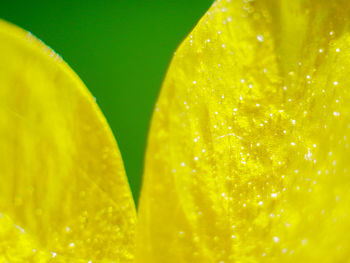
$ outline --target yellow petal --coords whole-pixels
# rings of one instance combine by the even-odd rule
[[[290,0],[274,1],[268,0],[254,1],[218,0],[211,8],[176,52],[165,80],[154,114],[148,145],[143,187],[140,201],[139,232],[136,257],[140,262],[348,262],[350,255],[350,161],[350,125],[350,30],[348,1]]]
[[[79,78],[57,54],[30,34],[12,25],[0,20],[0,194],[0,262],[131,262],[133,257],[135,216],[135,210],[119,151],[109,126],[89,92]]]

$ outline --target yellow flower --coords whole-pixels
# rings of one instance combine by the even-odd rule
[[[350,108],[347,104],[350,98],[350,4],[345,0],[255,0],[217,0],[177,51],[171,64],[155,109],[148,142],[142,190],[137,218],[118,149],[107,123],[82,82],[56,54],[29,34],[4,22],[0,22],[0,262],[138,262],[150,263],[177,262],[349,262],[350,254],[350,148]]]

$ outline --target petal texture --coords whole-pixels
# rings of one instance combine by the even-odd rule
[[[0,262],[132,262],[134,243],[135,209],[118,148],[107,123],[90,93],[76,75],[56,53],[27,32],[0,20],[0,185]]]
[[[148,145],[143,186],[140,202],[137,254],[138,262],[348,262],[350,255],[350,164],[349,160],[350,118],[350,78],[350,52],[349,3],[345,1],[299,0],[295,1],[243,0],[217,0],[176,52],[167,75],[154,113]]]

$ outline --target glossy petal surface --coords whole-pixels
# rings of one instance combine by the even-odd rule
[[[84,85],[75,74],[59,56],[29,33],[0,20],[0,194],[0,262],[131,262],[133,257],[135,216],[134,206],[118,148],[107,123],[94,100]]]
[[[350,164],[349,160],[350,120],[350,52],[349,1],[298,0],[294,1],[244,0],[222,0],[216,2],[177,51],[173,59],[155,110],[148,145],[143,188],[140,203],[137,262],[348,262],[350,255]]]

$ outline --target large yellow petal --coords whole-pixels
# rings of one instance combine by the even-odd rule
[[[134,243],[135,210],[119,151],[109,126],[89,92],[73,71],[62,61],[61,57],[30,34],[0,20],[0,254],[0,262],[132,262]]]
[[[349,22],[350,6],[349,1],[303,0],[256,0],[218,0],[211,8],[176,52],[168,72],[155,110],[148,144],[143,187],[140,202],[137,262],[350,262],[350,151],[349,147],[350,133],[350,34]]]

